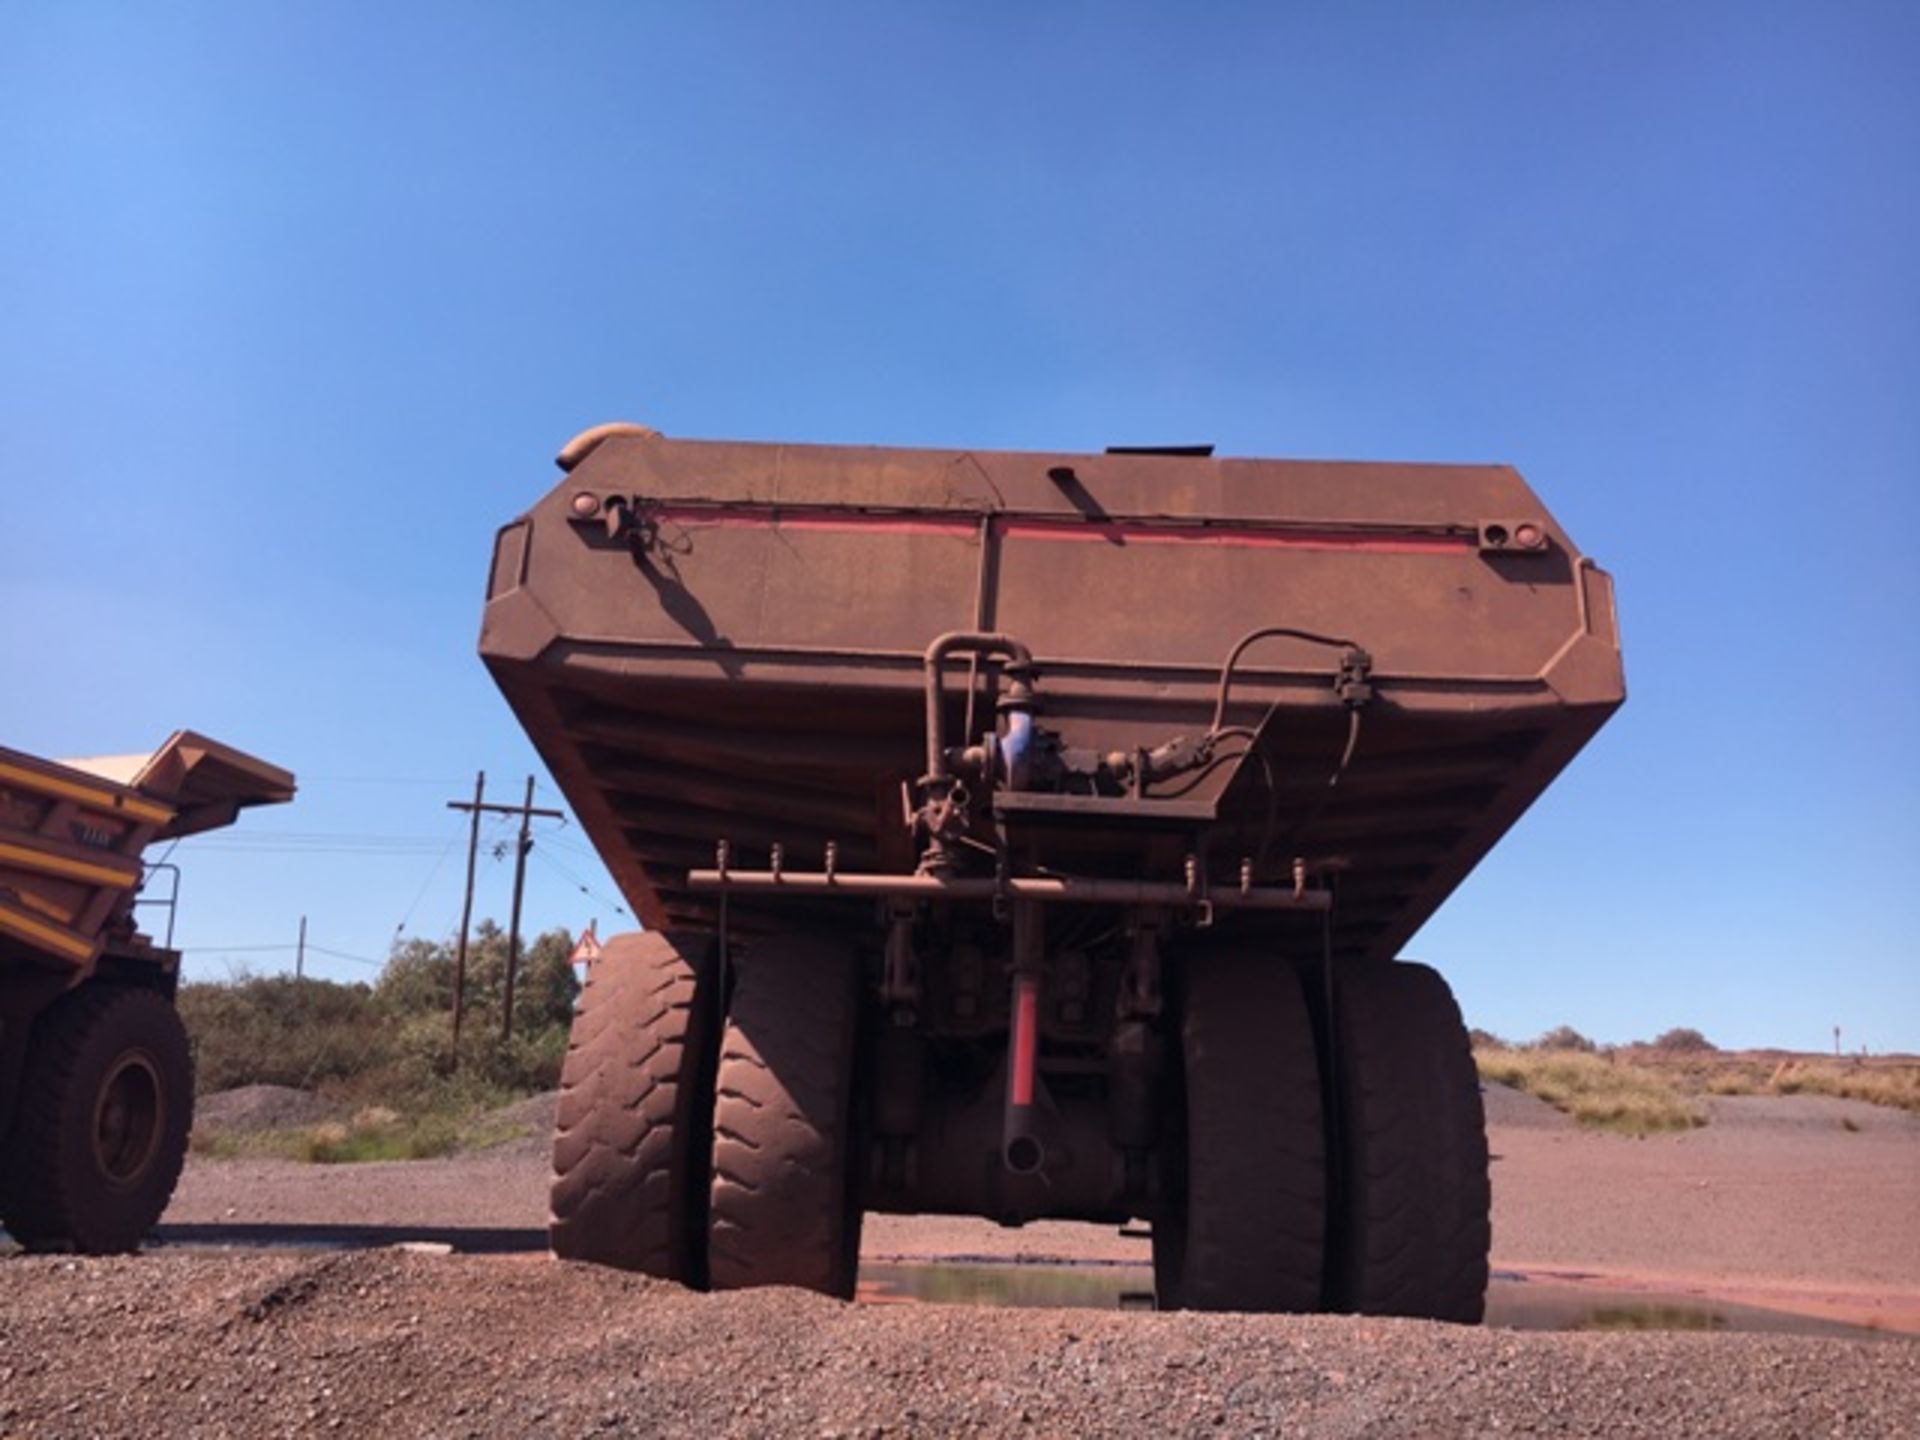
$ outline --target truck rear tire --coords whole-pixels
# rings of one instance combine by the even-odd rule
[[[649,932],[613,936],[589,970],[563,1066],[552,1160],[549,1239],[555,1256],[641,1272],[695,1286],[704,1285],[707,1173],[712,1108],[714,1011],[717,983],[713,941],[705,936]]]
[[[857,1274],[861,1213],[854,1181],[854,1082],[859,1013],[858,964],[852,948],[827,938],[784,936],[760,939],[745,954],[738,969],[721,1052],[716,1093],[709,1247],[710,1277],[716,1290],[787,1284],[849,1299]]]
[[[1201,950],[1185,958],[1176,1134],[1166,1173],[1168,1207],[1151,1225],[1158,1308],[1306,1313],[1318,1309],[1322,1295],[1326,1218],[1323,1123],[1318,1064],[1310,1015],[1296,970],[1281,958],[1242,948]]]
[[[1336,972],[1334,1067],[1338,1073],[1337,1148],[1342,1160],[1329,1279],[1329,1305],[1338,1311],[1477,1323],[1484,1317],[1490,1238],[1488,1160],[1482,1099],[1466,1031],[1450,989],[1436,971],[1412,963],[1356,965]]]
[[[174,1006],[158,992],[91,981],[64,995],[33,1021],[12,1130],[0,1151],[0,1218],[13,1238],[29,1249],[69,1249],[88,1255],[133,1251],[157,1221],[171,1198],[183,1164],[192,1122],[193,1074],[187,1034]]]

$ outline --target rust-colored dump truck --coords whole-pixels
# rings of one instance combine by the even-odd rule
[[[173,1005],[180,955],[141,933],[133,911],[148,872],[140,857],[147,845],[231,824],[242,807],[290,800],[295,788],[291,774],[184,730],[150,755],[57,763],[0,747],[0,1224],[24,1246],[101,1253],[133,1249],[163,1212],[181,1170],[192,1120],[192,1070],[187,1038]]]
[[[1460,1014],[1443,980],[1395,955],[1624,698],[1611,587],[1509,467],[1216,460],[1205,449],[1032,454],[677,441],[631,425],[579,436],[559,456],[565,480],[497,537],[481,646],[486,663],[647,928],[610,942],[589,975],[565,1068],[553,1160],[551,1240],[557,1253],[721,1288],[783,1283],[848,1294],[863,1210],[1151,1223],[1158,1301],[1167,1307],[1395,1314],[1473,1321],[1482,1314],[1490,1226],[1483,1112]]]

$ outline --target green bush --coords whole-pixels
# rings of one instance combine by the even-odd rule
[[[406,1121],[398,1135],[362,1125],[349,1135],[314,1140],[319,1149],[372,1153],[394,1147],[431,1153],[453,1130],[422,1128],[422,1117],[454,1117],[556,1086],[578,986],[570,962],[573,938],[558,928],[538,936],[526,947],[517,972],[513,1033],[501,1034],[508,940],[497,924],[483,920],[470,941],[461,1045],[456,1058],[450,1033],[456,950],[450,941],[411,940],[397,945],[373,985],[246,975],[231,982],[184,984],[178,1000],[195,1052],[198,1087],[204,1094],[250,1084],[273,1084],[313,1090],[351,1105],[389,1107]]]
[[[280,976],[245,976],[228,983],[183,985],[177,1002],[192,1041],[198,1089],[208,1093],[248,1084],[274,1084],[311,1090],[385,1068],[394,1058],[392,1029],[377,1005],[371,987]]]

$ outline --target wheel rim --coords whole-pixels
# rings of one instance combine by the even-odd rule
[[[153,1057],[143,1050],[130,1052],[118,1058],[99,1089],[92,1130],[94,1159],[97,1169],[113,1186],[125,1188],[138,1182],[158,1152],[164,1127],[165,1105],[158,1067]]]

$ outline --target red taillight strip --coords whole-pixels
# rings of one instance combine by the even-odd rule
[[[1122,545],[1134,543],[1215,546],[1233,548],[1321,549],[1381,553],[1469,552],[1476,546],[1473,537],[1465,535],[1323,530],[1303,527],[1234,525],[1179,525],[1146,521],[1041,519],[1012,517],[995,522],[997,533],[1008,538]]]
[[[646,508],[640,513],[662,522],[707,528],[740,528],[939,535],[956,538],[974,538],[980,533],[977,519],[896,513],[832,512],[797,510],[764,506],[730,506],[724,509],[695,506],[664,505]]]
[[[996,516],[991,521],[995,535],[1005,539],[1114,545],[1147,544],[1352,551],[1375,553],[1469,553],[1478,544],[1472,533],[1323,529],[1305,526],[1200,523],[1186,524],[1139,520]],[[644,513],[659,522],[706,528],[779,528],[788,530],[975,538],[979,532],[978,519],[924,514],[805,510],[759,505],[726,507],[663,505],[647,508]]]

